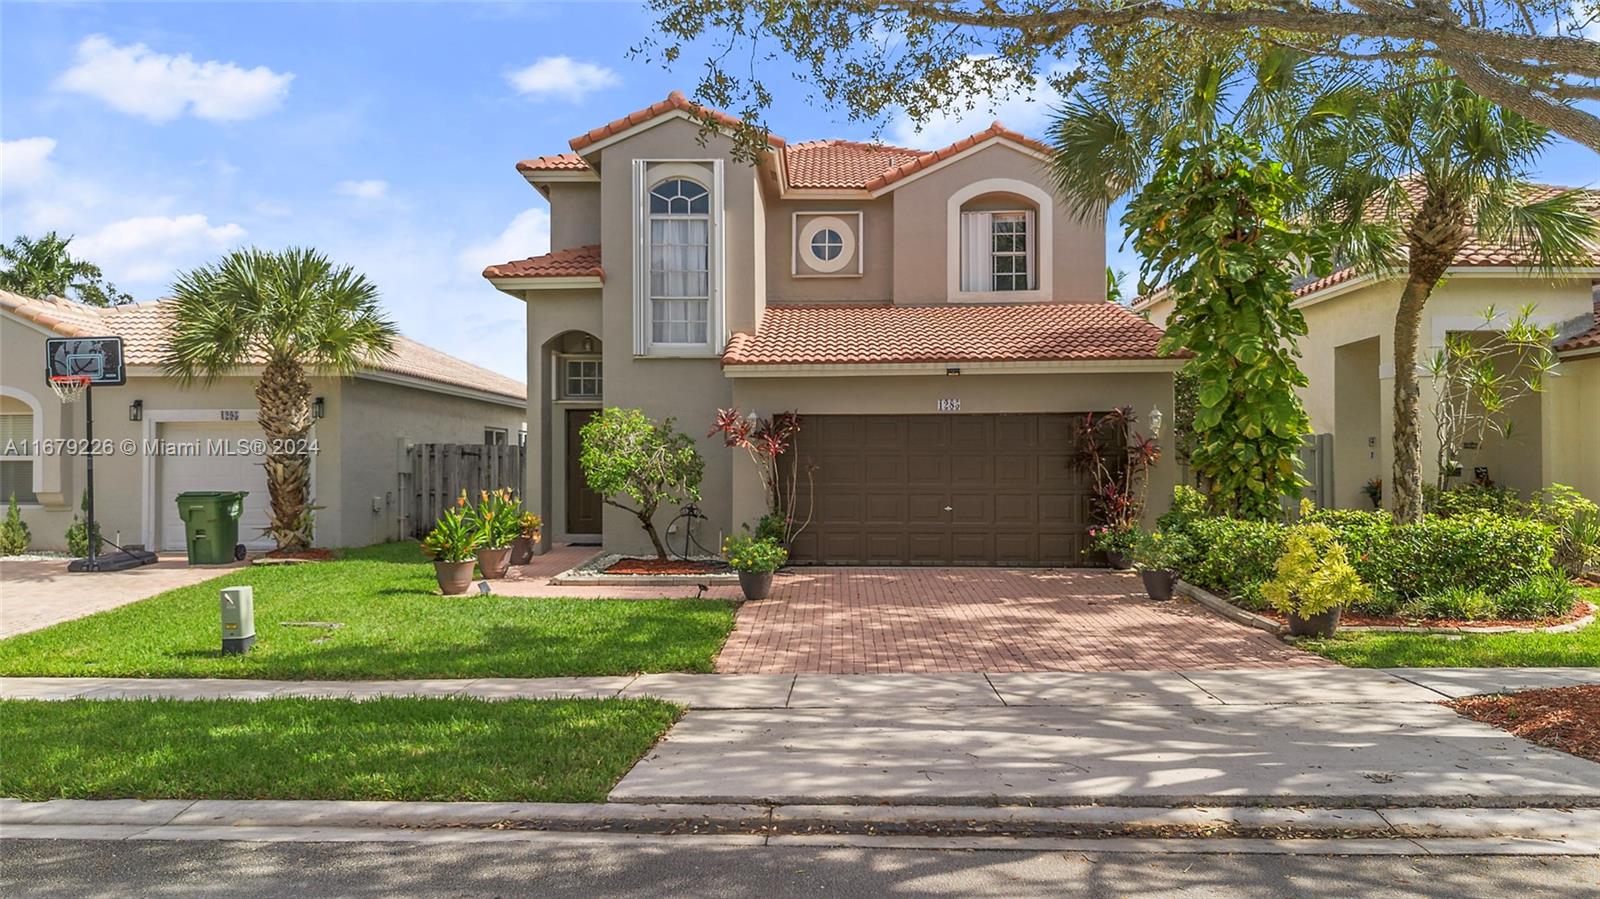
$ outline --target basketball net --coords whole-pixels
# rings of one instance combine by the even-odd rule
[[[91,379],[88,375],[55,375],[50,377],[49,382],[52,390],[63,404],[69,404],[78,401],[90,387]]]

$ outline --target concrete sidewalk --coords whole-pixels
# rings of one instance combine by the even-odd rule
[[[0,698],[45,700],[170,698],[195,699],[298,697],[366,699],[382,696],[453,697],[492,699],[655,697],[701,710],[1008,707],[1306,705],[1432,703],[1465,695],[1600,683],[1600,669],[1409,669],[1375,670],[1333,668],[1285,671],[1079,672],[852,675],[789,675],[652,674],[608,677],[437,679],[368,681],[297,681],[218,679],[0,677]]]

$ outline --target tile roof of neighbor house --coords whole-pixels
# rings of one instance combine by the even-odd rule
[[[769,145],[782,153],[788,187],[798,189],[842,189],[877,190],[993,138],[1003,138],[1041,152],[1049,152],[1043,144],[1005,127],[998,120],[988,128],[934,151],[839,139],[817,140],[791,145],[776,135],[767,135]],[[711,118],[730,127],[742,127],[743,121],[732,115],[696,104],[675,90],[665,99],[572,139],[570,144],[574,152],[659,116],[676,110]],[[519,172],[580,171],[590,167],[577,152],[542,156],[517,162]]]
[[[1156,359],[1161,330],[1119,304],[1107,302],[1078,303],[891,305],[768,305],[756,332],[734,334],[723,356],[723,365],[858,364],[934,362],[1074,361]]]
[[[483,273],[484,278],[492,279],[560,277],[604,277],[601,261],[601,249],[599,245],[586,245],[495,265],[488,266]]]
[[[152,365],[160,363],[167,335],[170,304],[158,301],[104,308],[90,306],[57,297],[36,299],[0,290],[0,308],[66,337],[122,336],[126,365]],[[487,392],[516,399],[526,399],[526,386],[521,382],[464,361],[401,335],[395,340],[393,354],[370,363],[368,369]]]
[[[1589,329],[1557,343],[1554,348],[1559,353],[1566,353],[1594,349],[1600,349],[1600,290],[1597,290],[1593,313],[1593,323]]]

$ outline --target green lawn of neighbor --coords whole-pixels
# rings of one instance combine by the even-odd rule
[[[393,543],[347,551],[339,561],[288,566],[259,566],[230,571],[213,580],[0,642],[0,675],[337,679],[525,677],[679,671],[708,672],[735,619],[732,603],[710,600],[590,600],[438,595],[433,570],[414,543]],[[258,641],[250,653],[224,657],[220,651],[218,589],[230,585],[252,585]],[[286,626],[285,622],[339,623],[339,628]],[[85,577],[81,588],[92,589],[92,579]]]
[[[679,708],[656,700],[510,700],[388,698],[359,702],[330,699],[69,701],[0,701],[0,795],[27,800],[141,798],[185,798],[601,802],[610,789],[677,719]]]
[[[1327,640],[1303,641],[1296,645],[1352,667],[1600,667],[1600,621],[1580,631],[1567,633],[1528,633],[1469,635],[1457,637],[1441,635],[1377,633],[1347,633]],[[1580,594],[1591,603],[1600,606],[1600,589],[1586,589]]]

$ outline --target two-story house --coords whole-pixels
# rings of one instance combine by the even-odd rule
[[[706,461],[699,543],[714,551],[721,535],[755,522],[765,510],[763,491],[750,461],[707,434],[719,407],[763,414],[792,409],[804,416],[796,450],[815,487],[801,490],[799,517],[813,520],[793,547],[794,560],[843,564],[1071,564],[1084,562],[1090,486],[1069,462],[1073,433],[1083,413],[1131,405],[1146,424],[1153,409],[1171,417],[1174,361],[1157,356],[1159,329],[1105,298],[1104,221],[1078,219],[1053,197],[1045,147],[998,124],[945,148],[928,151],[840,140],[789,143],[772,135],[755,165],[737,159],[731,135],[705,122],[732,128],[738,120],[701,108],[674,91],[667,99],[572,139],[570,152],[522,161],[516,168],[551,204],[551,253],[487,268],[486,279],[527,304],[529,503],[543,513],[554,542],[602,542],[620,553],[649,547],[632,516],[601,503],[587,488],[577,461],[580,428],[599,407],[639,408],[697,438]],[[1166,497],[1175,478],[1169,451],[1150,482],[1150,496]]]

